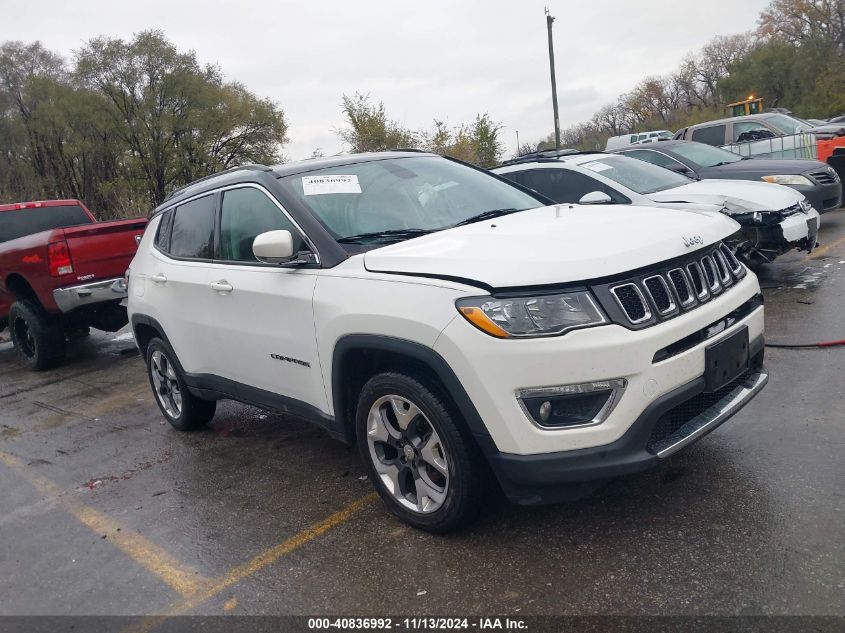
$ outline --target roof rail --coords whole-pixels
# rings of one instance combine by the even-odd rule
[[[213,173],[193,181],[175,189],[165,196],[165,201],[170,199],[180,192],[194,185],[219,176],[243,170],[246,171],[271,171],[273,168],[260,164],[247,164],[233,167],[219,172]]]
[[[602,153],[600,152],[584,152],[574,149],[563,149],[559,150],[545,150],[527,153],[514,158],[502,162],[500,166],[505,166],[527,162],[533,162],[545,160],[553,160],[559,157],[573,155],[588,153]]]
[[[428,151],[423,149],[417,148],[397,148],[393,150],[388,151],[405,152],[428,153],[430,153]]]

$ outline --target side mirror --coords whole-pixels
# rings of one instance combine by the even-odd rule
[[[288,262],[294,256],[293,245],[293,239],[289,230],[275,230],[260,234],[253,240],[253,253],[258,260],[266,263],[279,264]]]
[[[612,202],[612,198],[606,193],[599,191],[594,191],[586,194],[579,200],[579,204],[604,204]]]

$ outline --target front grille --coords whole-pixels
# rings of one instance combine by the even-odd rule
[[[727,262],[719,249],[713,252],[713,258],[716,265],[716,269],[720,280],[723,286],[729,286],[733,281],[728,266]]]
[[[630,321],[635,324],[645,321],[651,317],[644,298],[638,287],[631,283],[613,287],[612,292]]]
[[[657,454],[657,444],[667,444],[666,440],[677,434],[677,440],[681,439],[686,435],[681,428],[686,424],[729,395],[736,387],[744,382],[753,370],[749,369],[731,382],[714,392],[708,393],[703,392],[665,412],[658,420],[653,429],[647,445],[648,451]]]
[[[825,170],[820,170],[809,173],[809,176],[815,180],[819,184],[831,184],[835,183],[837,179],[836,174],[832,169],[823,169]]]
[[[718,292],[720,289],[719,283],[716,276],[715,266],[712,257],[707,256],[701,259],[701,265],[705,275],[709,291],[714,294]]]
[[[643,283],[647,292],[659,314],[664,315],[673,312],[676,307],[665,280],[659,275],[655,275],[644,279]]]
[[[692,303],[694,300],[692,287],[687,279],[687,275],[680,267],[669,271],[668,275],[677,296],[678,296],[681,306],[686,306]]]
[[[697,262],[693,262],[686,267],[692,281],[696,296],[701,300],[710,295],[705,283],[703,273],[700,264]]]
[[[654,267],[617,282],[593,285],[592,289],[613,321],[634,329],[648,326],[694,308],[730,287],[745,276],[746,270],[727,245],[720,243],[690,255],[670,261],[662,267]]]
[[[727,245],[721,244],[719,250],[724,256],[733,275],[738,278],[744,277],[744,268],[735,255]]]

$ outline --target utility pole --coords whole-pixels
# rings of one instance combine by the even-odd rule
[[[547,26],[550,69],[553,106],[556,149],[560,151],[560,133],[558,107],[556,84],[554,56],[552,25],[555,18],[551,16],[546,6],[545,11]]]

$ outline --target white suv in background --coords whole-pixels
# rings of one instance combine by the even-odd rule
[[[764,182],[712,179],[699,180],[653,164],[618,154],[561,150],[526,155],[506,162],[493,172],[529,188],[558,203],[607,203],[680,209],[693,209],[724,213],[737,221],[743,237],[735,245],[739,256],[752,265],[772,261],[778,256],[794,248],[810,252],[816,247],[821,217],[803,194],[786,186]]]
[[[449,159],[419,152],[387,152],[309,160],[272,167],[247,166],[210,177],[175,192],[153,214],[129,273],[129,311],[135,338],[147,362],[150,381],[163,415],[180,431],[201,428],[214,415],[216,399],[229,398],[313,420],[335,438],[357,443],[378,492],[392,512],[416,527],[437,532],[451,530],[474,515],[488,481],[488,466],[508,498],[527,505],[565,499],[591,482],[651,467],[721,424],[754,396],[768,380],[763,365],[763,307],[758,282],[721,241],[738,229],[730,218],[710,213],[601,205],[547,205],[542,198],[489,173]]]

